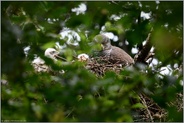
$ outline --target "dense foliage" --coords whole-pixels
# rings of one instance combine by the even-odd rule
[[[182,73],[183,69],[183,49],[182,45],[183,35],[183,2],[163,2],[165,1],[157,2],[122,2],[65,2],[61,1],[55,2],[8,2],[2,1],[1,4],[1,121],[27,121],[31,122],[36,121],[116,121],[124,122],[131,121],[172,121],[179,122],[183,121],[183,77]],[[150,41],[155,50],[154,62],[146,64],[142,63],[138,63],[131,67],[126,68],[117,73],[113,71],[108,71],[102,76],[98,76],[84,67],[85,63],[76,60],[71,56],[76,56],[81,53],[85,53],[92,56],[95,48],[90,44],[94,36],[103,32],[108,32],[119,40],[112,39],[112,44],[122,48],[133,57],[137,54],[132,49],[141,50],[143,42],[145,41],[152,28],[151,37]],[[68,62],[75,61],[65,65],[62,61],[57,63],[44,56],[44,50],[49,47],[56,47],[56,42],[60,44],[57,48],[61,52],[62,56],[66,58]],[[36,73],[31,63],[36,56],[40,56],[53,71],[65,70],[65,73],[55,73],[44,72]],[[151,105],[155,105],[160,108],[158,111],[152,112]],[[26,47],[30,47],[29,51],[25,54]],[[149,16],[141,16],[146,12]],[[161,73],[167,68],[167,73]],[[140,117],[142,112],[145,117]],[[82,13],[78,8],[82,7]],[[59,33],[65,32],[65,35]],[[144,112],[147,112],[147,117]]]

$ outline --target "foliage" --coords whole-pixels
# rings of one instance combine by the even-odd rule
[[[51,2],[47,1],[37,2],[6,2],[2,1],[1,12],[2,17],[1,24],[2,29],[1,36],[2,41],[1,80],[1,121],[20,121],[35,122],[48,121],[52,122],[71,121],[110,121],[129,122],[137,120],[138,112],[142,109],[149,109],[148,104],[144,106],[139,94],[143,93],[162,109],[166,112],[161,119],[161,115],[153,117],[149,120],[140,119],[143,121],[170,121],[179,122],[183,121],[182,102],[183,95],[179,97],[176,95],[181,95],[183,90],[182,61],[183,49],[182,45],[183,23],[183,2],[166,2],[162,1],[159,3],[153,2],[138,2],[134,1],[130,2],[74,2],[65,1]],[[111,43],[124,49],[132,56],[136,55],[131,53],[132,48],[138,47],[140,51],[143,41],[146,39],[152,27],[154,31],[152,32],[151,45],[155,47],[155,54],[154,58],[158,60],[158,64],[144,64],[138,63],[131,67],[124,69],[118,73],[111,71],[107,71],[104,76],[97,77],[95,74],[85,68],[85,64],[77,61],[64,65],[63,62],[55,64],[53,61],[44,56],[44,50],[49,47],[53,47],[57,41],[61,45],[66,45],[66,48],[61,50],[63,56],[70,62],[75,59],[71,56],[75,56],[81,53],[86,53],[92,56],[94,52],[93,46],[89,45],[94,36],[102,32],[111,32],[120,39]],[[39,56],[55,71],[64,70],[65,74],[53,74],[44,72],[36,73],[30,62],[34,59],[35,55]],[[74,8],[80,7],[82,3],[88,7],[85,13],[80,13],[74,12]],[[69,29],[73,35],[73,39],[69,40],[69,37],[58,34]],[[81,39],[76,46],[71,43],[66,43],[67,41],[76,42],[77,38],[74,34],[75,31]],[[162,67],[169,67],[171,72],[168,74],[161,74]],[[141,17],[141,12],[150,13],[150,18]],[[24,54],[24,48],[30,45],[30,49],[27,55]]]

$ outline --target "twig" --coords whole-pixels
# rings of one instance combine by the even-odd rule
[[[46,97],[43,98],[45,103],[47,104],[48,101],[44,98]]]
[[[70,117],[70,115],[74,110],[74,108],[72,108],[72,110],[67,114],[66,119],[69,115]]]
[[[60,56],[56,55],[55,56],[55,57],[65,61],[68,61],[66,59]]]
[[[146,110],[151,120],[151,122],[155,122],[153,120],[153,118],[149,110],[145,100],[141,94],[140,93],[141,101],[146,108]]]

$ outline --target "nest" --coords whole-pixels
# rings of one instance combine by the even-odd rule
[[[110,58],[102,56],[98,57],[94,57],[90,59],[87,63],[86,68],[98,76],[102,76],[106,73],[105,72],[109,71],[113,71],[117,73],[118,73],[127,65],[125,64],[120,64],[119,60],[116,61],[118,62],[113,63]]]
[[[146,94],[140,93],[138,94],[139,98],[139,102],[135,101],[132,101],[131,104],[133,105],[137,103],[141,103],[144,107],[145,108],[140,108],[134,109],[134,113],[132,115],[134,122],[156,122],[154,121],[161,122],[165,122],[167,117],[167,112],[163,109],[148,96]],[[99,56],[101,57],[95,57],[88,59],[88,60],[85,66],[86,68],[87,69],[94,73],[97,77],[101,77],[104,76],[107,71],[113,71],[118,74],[126,67],[129,65],[125,64],[120,64],[120,63],[117,59],[116,61],[118,62],[111,62],[111,59],[107,57]],[[177,106],[179,112],[183,110],[183,95],[181,94],[177,94],[177,100],[168,103],[169,106]],[[47,71],[49,67],[47,67],[43,65],[39,65],[39,66],[34,64],[34,68],[39,72],[41,72],[38,70],[42,70]]]
[[[141,103],[144,107],[144,108],[137,109],[135,110],[136,114],[133,114],[133,118],[135,122],[144,122],[165,121],[165,119],[167,115],[166,111],[165,111],[156,104],[152,99],[145,95],[146,94],[140,93],[142,94],[138,94],[139,98],[140,98],[140,102],[132,102],[132,106],[133,105],[137,103]],[[118,61],[114,63],[112,62],[111,61],[108,57],[104,57],[100,56],[101,57],[96,57],[92,58],[87,62],[86,67],[87,69],[91,71],[99,77],[99,76],[103,76],[107,71],[113,71],[118,74],[122,70],[128,65],[124,64],[120,64]]]
[[[140,95],[139,93],[140,102],[144,107],[145,108],[138,109],[136,110],[137,114],[135,115],[133,115],[134,121],[137,122],[163,122],[165,121],[167,116],[167,112],[163,109],[159,107],[157,103],[155,103],[152,99],[145,95],[146,94],[141,93]]]

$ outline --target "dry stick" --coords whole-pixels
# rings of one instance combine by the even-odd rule
[[[55,55],[55,57],[65,61],[68,61],[66,59],[57,55]]]
[[[65,61],[68,61],[66,59],[58,55],[55,55],[55,57]],[[79,59],[77,57],[73,55],[74,58],[77,59]]]
[[[47,104],[48,101],[44,98],[46,97],[43,97],[45,103]]]
[[[45,68],[37,64],[34,64],[34,65],[43,69],[45,69]]]
[[[151,120],[151,122],[155,122],[153,121],[153,117],[152,117],[147,105],[145,100],[141,94],[140,95],[141,99],[142,97],[141,101],[146,107],[146,109]]]
[[[74,108],[72,108],[72,110],[67,114],[66,118],[70,116],[70,115],[74,110]]]

